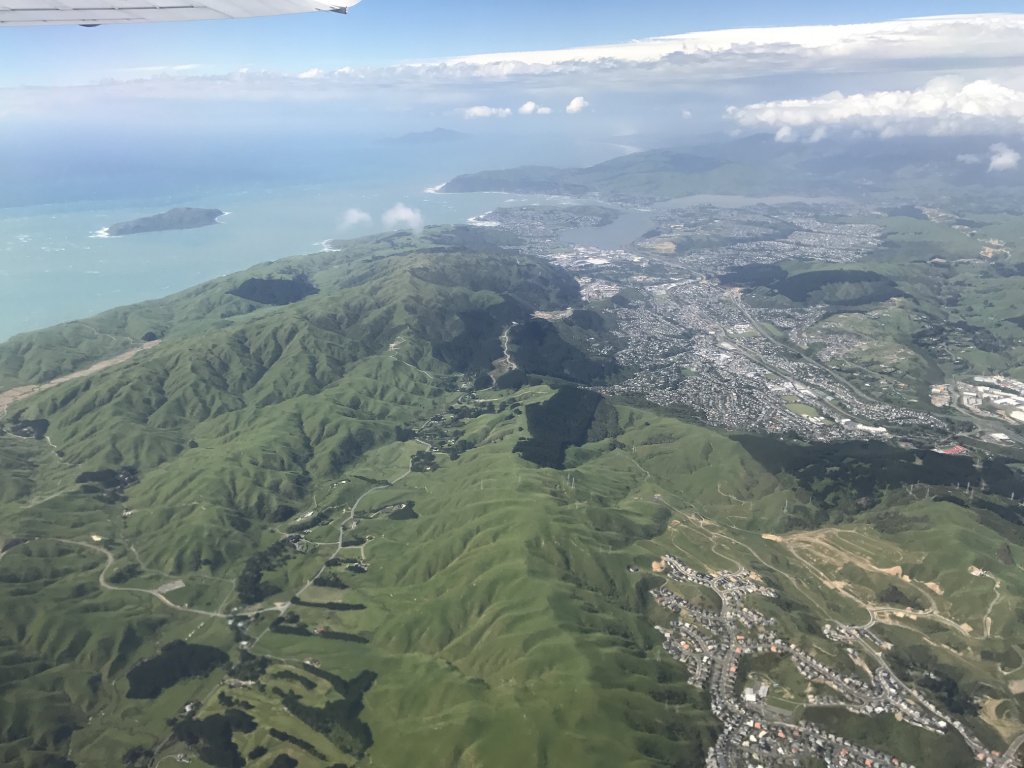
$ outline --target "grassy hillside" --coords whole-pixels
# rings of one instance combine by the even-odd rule
[[[831,453],[804,461],[801,448],[779,453],[647,409],[604,400],[583,389],[553,389],[537,379],[517,390],[476,389],[503,352],[499,336],[514,323],[525,325],[533,312],[578,304],[578,286],[564,273],[476,230],[440,229],[348,242],[341,252],[284,260],[220,279],[170,298],[104,314],[85,324],[104,333],[111,352],[151,331],[163,341],[125,362],[14,403],[4,422],[47,422],[40,439],[0,432],[0,728],[0,764],[15,766],[144,766],[184,751],[202,766],[327,765],[517,766],[521,765],[678,766],[702,764],[718,729],[703,691],[688,685],[686,668],[665,655],[653,624],[669,617],[651,601],[652,561],[668,551],[702,569],[754,567],[783,594],[768,610],[782,630],[835,659],[843,655],[819,633],[826,621],[864,621],[879,594],[905,593],[934,612],[903,619],[888,605],[877,630],[896,645],[900,667],[912,679],[929,662],[944,672],[942,695],[997,702],[967,716],[996,745],[1020,714],[1012,693],[1021,663],[1011,629],[1023,606],[1021,527],[959,493],[940,501],[926,489],[879,487],[841,517],[812,468],[853,489],[860,465],[836,474]],[[71,326],[22,337],[0,348],[0,367],[18,384],[74,369],[106,353]],[[921,744],[889,729],[906,759],[922,763]],[[551,461],[530,460],[530,442]],[[972,564],[994,576],[970,576]]]
[[[463,391],[501,355],[499,333],[537,310],[562,308],[579,300],[575,282],[543,262],[516,255],[468,230],[435,230],[419,238],[396,236],[353,242],[343,252],[277,262],[206,284],[175,297],[105,314],[85,324],[108,334],[109,348],[74,343],[69,327],[22,338],[0,350],[0,363],[19,383],[68,371],[152,330],[163,341],[124,363],[63,384],[12,406],[6,421],[46,420],[46,440],[0,435],[6,471],[0,479],[0,596],[8,617],[0,636],[4,660],[4,765],[107,765],[112,754],[145,763],[148,750],[183,740],[214,766],[239,760],[224,740],[224,721],[237,720],[234,736],[243,756],[267,747],[266,763],[283,749],[303,759],[349,762],[371,753],[378,765],[407,765],[428,747],[441,764],[461,765],[561,761],[636,766],[702,754],[714,725],[677,668],[660,669],[646,654],[658,642],[642,615],[646,597],[615,552],[660,528],[657,510],[618,519],[601,506],[589,512],[550,492],[562,481],[512,454],[526,419],[512,398],[485,409]],[[232,664],[237,678],[241,641],[288,664],[287,676],[303,674],[301,659],[315,657],[326,673],[374,681],[360,695],[328,700],[259,677],[259,690],[245,688],[255,729],[227,711],[238,692],[207,698]],[[454,463],[441,455],[435,473],[409,473],[413,430],[457,403],[479,415],[459,431],[473,448]],[[345,513],[363,497],[385,504],[415,500],[415,519],[373,518],[345,537],[355,545],[331,557]],[[175,664],[157,651],[178,640],[231,653],[231,662],[168,677]],[[291,303],[279,303],[278,281],[297,280],[316,288]],[[267,304],[242,299],[254,285],[275,287]],[[666,695],[674,701],[679,725],[664,729]],[[286,610],[271,608],[305,586],[304,599]],[[179,718],[190,699],[208,702],[195,717]],[[524,390],[524,402],[547,399],[551,390]],[[302,552],[282,539],[288,531],[301,531]],[[51,352],[53,334],[64,334],[69,347]],[[227,621],[236,612],[254,619],[234,628]],[[242,576],[256,583],[256,597],[242,591]],[[423,722],[418,739],[408,739],[410,722]],[[325,559],[333,564],[311,585]]]

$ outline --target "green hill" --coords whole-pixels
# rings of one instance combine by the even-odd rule
[[[665,655],[655,625],[669,616],[651,600],[652,561],[669,551],[704,569],[755,567],[783,593],[771,612],[782,630],[840,657],[820,636],[821,623],[865,614],[853,597],[872,598],[893,585],[963,622],[991,621],[991,636],[936,634],[929,622],[886,629],[910,675],[935,657],[958,693],[999,696],[1016,713],[1000,664],[1013,669],[1016,657],[1010,631],[1022,605],[1020,526],[957,495],[953,504],[883,486],[840,509],[831,491],[856,490],[865,463],[809,445],[776,453],[763,442],[733,439],[662,412],[612,401],[564,382],[605,371],[571,340],[531,321],[532,312],[579,305],[578,286],[566,273],[488,231],[445,228],[351,241],[340,251],[273,262],[167,297],[0,344],[6,384],[42,382],[122,350],[151,333],[162,340],[124,362],[17,401],[5,416],[0,446],[0,764],[15,766],[142,766],[187,751],[196,765],[407,766],[673,766],[702,764],[719,728],[703,691],[688,684],[686,668]],[[850,592],[839,598],[799,547],[831,554],[826,534],[855,538],[857,561],[835,564]],[[525,385],[514,390],[483,388],[514,322],[513,351],[530,363]],[[990,582],[967,576],[973,563],[998,575],[1004,590],[992,603]],[[903,550],[910,584],[878,570]],[[46,433],[14,434],[12,424],[46,421]],[[945,593],[917,586],[938,581]]]
[[[46,418],[48,441],[2,435],[0,449],[16,470],[0,477],[0,536],[11,545],[0,562],[0,595],[7,617],[0,632],[4,697],[0,757],[8,765],[43,765],[68,755],[75,765],[101,765],[133,748],[141,755],[172,734],[165,721],[208,692],[225,666],[172,677],[156,650],[177,639],[228,652],[239,662],[238,640],[262,638],[253,649],[284,660],[316,657],[327,671],[350,678],[368,670],[378,676],[352,712],[348,734],[371,732],[375,765],[408,765],[426,750],[451,765],[575,762],[610,765],[674,764],[682,753],[698,760],[714,727],[697,691],[681,688],[685,672],[647,657],[658,641],[643,615],[646,597],[619,551],[664,523],[657,511],[615,519],[603,507],[588,511],[550,492],[561,485],[558,473],[525,463],[511,452],[526,425],[519,402],[546,400],[551,390],[530,388],[485,408],[465,391],[502,353],[498,335],[512,322],[525,323],[533,312],[578,303],[577,284],[561,271],[469,230],[448,229],[350,242],[343,252],[286,260],[217,280],[168,299],[110,312],[89,321],[22,337],[0,349],[0,365],[19,384],[70,371],[152,331],[163,341],[121,364],[60,385],[11,407],[7,423]],[[248,710],[258,725],[246,738],[344,762],[358,759],[364,748],[321,729],[324,700],[268,682]],[[341,601],[336,586],[315,586],[284,615],[271,609],[241,631],[216,616],[286,601],[330,558],[342,512],[378,484],[374,503],[415,500],[417,518],[368,520],[348,540],[367,544],[368,572],[348,572],[359,551],[344,549],[318,583],[348,586]],[[422,446],[409,440],[415,428],[458,403],[471,414],[458,432],[469,452],[390,487]],[[292,303],[269,306],[239,297],[237,287],[300,278],[312,291]],[[195,742],[204,759],[225,759],[221,720],[173,731]],[[255,577],[263,603],[247,608],[235,586],[243,571]],[[304,553],[282,538],[313,510]],[[143,671],[158,682],[151,699],[130,692]],[[321,608],[341,602],[363,608],[352,612]],[[168,605],[144,590],[165,586]],[[664,731],[667,714],[680,725]]]

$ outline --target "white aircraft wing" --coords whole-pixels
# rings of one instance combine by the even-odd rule
[[[0,0],[0,26],[67,25],[89,25],[167,21],[206,20],[267,16],[318,11],[330,11],[344,13],[361,0],[338,0],[334,3],[320,0],[205,0],[201,1],[177,0]]]

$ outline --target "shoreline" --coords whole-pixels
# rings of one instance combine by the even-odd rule
[[[335,242],[336,242],[337,238],[328,238],[313,244],[320,248],[320,253],[333,253],[342,251],[342,248],[330,245]]]
[[[242,198],[228,190],[218,195],[232,200],[220,208],[236,218],[220,218],[225,227],[217,231],[141,236],[116,235],[103,222],[126,218],[141,208],[172,204],[163,200],[132,202],[130,208],[111,208],[106,205],[73,206],[66,211],[50,205],[36,210],[31,218],[4,223],[0,216],[0,247],[9,242],[10,261],[0,266],[20,265],[0,289],[0,299],[8,300],[8,310],[0,327],[0,344],[15,336],[86,318],[116,308],[156,299],[185,290],[222,275],[243,271],[256,265],[324,250],[323,240],[345,240],[382,234],[384,230],[372,226],[358,232],[335,232],[337,209],[360,203],[348,183],[331,186],[327,195],[322,188],[296,195],[292,186],[275,187],[265,196]],[[423,194],[418,186],[394,185],[372,200],[381,209],[400,199],[418,198],[426,221],[433,225],[464,226],[468,218],[502,205],[508,195],[482,194]],[[71,283],[88,278],[87,291],[77,291],[74,303],[53,301],[52,282]],[[285,226],[274,223],[275,210],[287,212]],[[216,207],[217,200],[202,198],[200,204]],[[15,235],[29,235],[31,242],[16,240]],[[84,275],[87,270],[101,271],[101,276]],[[327,251],[344,245],[327,243]]]
[[[502,226],[500,222],[490,221],[483,220],[488,216],[494,213],[494,209],[469,218],[466,220],[466,225],[484,228],[498,228]]]

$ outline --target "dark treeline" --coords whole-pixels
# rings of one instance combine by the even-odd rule
[[[614,408],[595,392],[574,387],[562,387],[548,400],[542,403],[531,404],[526,407],[527,423],[531,438],[521,440],[513,450],[527,460],[540,466],[563,469],[566,451],[569,446],[579,446],[586,442],[614,436],[618,428],[617,416]]]
[[[269,665],[269,661],[266,657],[256,656],[242,648],[240,655],[240,661],[230,669],[230,675],[240,680],[253,681],[258,680],[266,671]]]
[[[938,487],[971,487],[980,492],[1008,498],[1024,496],[1024,478],[1005,459],[998,457],[985,460],[979,468],[970,457],[943,454],[928,450],[906,449],[877,442],[861,441],[827,444],[801,445],[762,435],[742,435],[734,438],[770,473],[792,475],[819,506],[831,514],[853,515],[878,502],[886,490],[920,484]]]
[[[236,584],[236,590],[240,601],[244,604],[251,604],[259,602],[277,590],[262,583],[263,572],[281,566],[287,558],[288,544],[286,540],[280,540],[268,548],[249,557],[245,564]]]
[[[905,295],[890,278],[876,272],[854,269],[827,269],[791,274],[778,265],[749,264],[737,267],[719,276],[720,284],[748,288],[765,288],[794,302],[804,303],[808,302],[841,305],[852,305],[874,303]]]
[[[316,634],[320,638],[350,642],[360,644],[369,644],[369,639],[359,635],[331,630],[324,630]]]
[[[204,719],[186,718],[174,724],[174,736],[189,745],[196,747],[200,759],[216,768],[240,768],[245,765],[245,761],[233,741],[233,732],[232,719],[228,715],[214,714]],[[256,728],[252,718],[238,710],[233,711],[248,721],[240,721],[236,716],[235,721],[243,725],[242,731],[247,726],[248,732]]]
[[[893,671],[902,679],[918,684],[931,692],[943,707],[958,715],[976,715],[979,709],[972,696],[961,687],[956,670],[943,664],[930,649],[922,646],[913,646],[905,649],[896,649],[890,655],[890,664]]]
[[[320,707],[306,705],[296,694],[274,691],[280,695],[287,710],[315,730],[323,734],[345,751],[361,757],[374,742],[370,729],[360,718],[363,708],[363,696],[372,686],[376,678],[376,673],[365,671],[350,681],[307,665],[307,671],[330,681],[335,690],[342,698],[326,703]]]
[[[280,741],[291,744],[305,751],[314,757],[321,761],[326,761],[327,757],[310,743],[292,735],[272,727],[269,730],[270,735]]]
[[[142,569],[140,565],[136,563],[131,563],[115,571],[112,575],[108,577],[108,581],[113,584],[122,584],[142,574]]]
[[[342,590],[347,588],[346,583],[336,574],[329,572],[325,572],[315,577],[313,584],[319,587],[332,588]],[[300,599],[296,604],[302,604]]]
[[[923,610],[924,607],[919,600],[912,596],[908,595],[898,587],[894,585],[890,585],[877,593],[876,597],[881,602],[908,608],[915,610]]]
[[[313,690],[316,686],[315,682],[290,670],[281,670],[283,671],[278,671],[273,674],[274,678],[289,680],[297,683],[307,690]]]
[[[154,699],[161,693],[181,680],[192,677],[201,677],[207,675],[217,667],[228,662],[229,656],[219,649],[211,646],[186,643],[180,640],[175,640],[164,646],[158,656],[139,663],[128,672],[129,689],[128,698]]]
[[[243,299],[257,303],[281,306],[297,302],[319,291],[306,276],[302,275],[292,279],[272,278],[249,278],[228,293]]]
[[[81,484],[96,484],[107,490],[122,488],[137,482],[138,474],[135,467],[124,467],[119,470],[107,469],[83,472],[76,477],[75,482]]]
[[[415,511],[415,502],[409,500],[388,514],[388,519],[396,521],[418,519],[419,515]]]
[[[322,602],[306,601],[300,598],[296,597],[291,600],[294,605],[325,609],[335,611],[357,611],[366,609],[365,604],[355,603],[329,602]]]
[[[312,633],[305,624],[291,624],[279,623],[280,620],[276,620],[271,624],[270,631],[274,633],[301,636],[312,636]]]
[[[20,437],[32,438],[40,440],[44,438],[49,428],[50,424],[47,419],[36,419],[34,420],[15,420],[9,426],[12,433]]]
[[[614,360],[592,360],[580,349],[562,338],[555,325],[545,320],[532,319],[515,327],[509,335],[515,348],[513,356],[523,372],[556,378],[583,384],[593,384],[606,379],[619,369]]]

